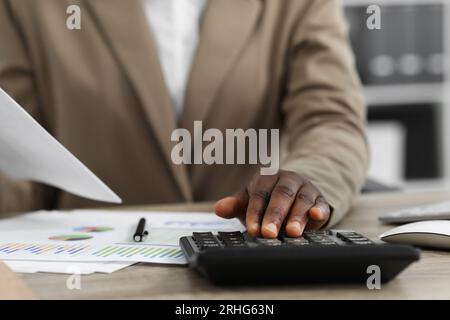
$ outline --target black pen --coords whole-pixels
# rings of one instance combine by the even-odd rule
[[[144,237],[148,235],[148,231],[146,230],[145,229],[146,220],[145,218],[141,218],[139,221],[134,235],[133,238],[135,242],[142,242],[144,238]]]

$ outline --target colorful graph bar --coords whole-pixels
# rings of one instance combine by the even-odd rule
[[[182,251],[179,246],[171,245],[126,244],[119,243],[119,244],[90,245],[82,244],[74,245],[70,244],[44,243],[0,243],[0,260],[28,260],[51,261],[122,261],[137,262],[158,263],[185,264],[186,260]]]
[[[0,253],[7,254],[27,253],[34,255],[41,255],[45,253],[49,253],[57,255],[63,254],[74,255],[81,253],[89,249],[91,247],[88,245],[68,245],[46,244],[40,244],[18,243],[10,243],[6,244],[0,245]]]
[[[175,248],[172,246],[159,247],[136,245],[135,246],[131,245],[110,245],[103,248],[92,253],[92,255],[99,257],[105,258],[109,258],[114,259],[114,257],[143,259],[148,258],[169,258],[178,259],[183,257],[183,253],[180,248]]]

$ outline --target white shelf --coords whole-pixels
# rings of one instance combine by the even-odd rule
[[[426,5],[433,4],[440,4],[445,3],[448,1],[446,0],[343,0],[344,7],[345,6],[361,6],[378,5],[382,6],[395,5],[413,5],[428,4]]]
[[[415,84],[393,85],[370,85],[365,87],[364,90],[367,102],[372,107],[376,107],[386,105],[405,105],[419,103],[440,105],[441,107],[437,109],[439,121],[437,125],[437,129],[440,133],[440,141],[438,141],[441,148],[440,160],[442,161],[443,178],[424,181],[409,181],[403,185],[406,190],[421,190],[450,189],[450,71],[447,67],[444,71],[444,82],[435,84]],[[450,58],[450,0],[342,0],[343,5],[347,7],[367,7],[374,4],[381,6],[401,6],[440,4],[444,4],[444,51],[447,58]]]
[[[439,83],[433,84],[427,84],[415,84],[381,85],[370,85],[364,87],[364,92],[368,105],[372,107],[390,105],[404,105],[421,103],[440,104],[444,103],[444,84]]]
[[[430,192],[446,190],[450,190],[450,183],[448,179],[442,178],[440,179],[432,179],[424,180],[412,181],[404,182],[398,186],[405,192]]]

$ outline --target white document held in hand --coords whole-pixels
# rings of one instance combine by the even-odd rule
[[[0,171],[5,173],[14,179],[35,181],[53,186],[82,197],[94,200],[115,203],[120,203],[121,199],[93,173],[70,152],[53,137],[18,104],[5,92],[0,87]]]

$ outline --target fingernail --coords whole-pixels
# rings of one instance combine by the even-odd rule
[[[266,226],[266,230],[267,230],[273,233],[273,234],[277,234],[278,232],[277,226],[275,224],[271,223]]]
[[[293,231],[300,232],[301,226],[299,222],[292,222],[290,224],[289,222],[289,227],[292,231],[293,228]]]
[[[318,210],[317,218],[320,220],[324,219],[324,213],[322,209],[323,208],[317,207],[313,207]]]
[[[259,232],[259,229],[260,227],[258,223],[254,223],[252,226],[252,231],[256,233],[257,232]]]

